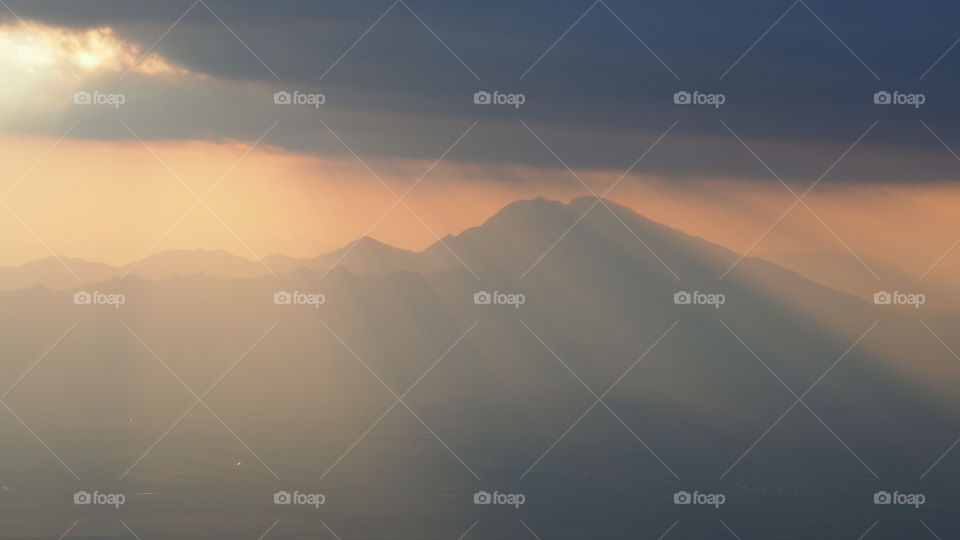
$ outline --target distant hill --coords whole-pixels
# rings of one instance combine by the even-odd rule
[[[363,237],[339,249],[323,254],[311,259],[302,259],[279,255],[264,257],[264,263],[276,272],[284,272],[300,268],[322,271],[326,271],[335,267],[343,267],[356,274],[384,274],[396,271],[430,272],[457,267],[457,261],[445,253],[429,254],[421,254],[393,247],[370,237]]]
[[[260,261],[247,259],[221,250],[166,250],[121,267],[89,262],[81,259],[49,257],[14,267],[0,267],[0,290],[17,290],[40,285],[54,290],[71,289],[125,275],[155,280],[177,275],[181,276],[200,274],[224,278],[247,278],[300,269],[323,271],[336,267],[343,268],[357,274],[384,274],[401,270],[426,273],[457,267],[457,261],[447,253],[420,254],[393,247],[371,238],[365,237],[336,250],[308,259],[296,258],[283,255],[269,255]]]
[[[222,250],[198,250],[167,250],[147,257],[133,264],[128,265],[121,269],[121,273],[128,273],[146,279],[163,279],[173,275],[187,275],[202,274],[226,278],[256,277],[269,271],[261,264],[235,255]]]
[[[0,290],[12,290],[23,289],[39,285],[54,289],[66,289],[75,287],[81,284],[104,281],[118,275],[118,268],[104,264],[89,262],[81,259],[73,258],[58,258],[50,256],[15,267],[0,267]]]

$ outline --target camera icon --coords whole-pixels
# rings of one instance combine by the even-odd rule
[[[292,103],[292,96],[290,92],[284,91],[279,91],[274,93],[273,98],[274,104],[281,105],[286,105]]]
[[[292,497],[291,493],[284,491],[279,491],[273,494],[273,498],[274,504],[279,505],[287,505],[292,504]]]
[[[687,505],[692,503],[692,498],[690,493],[685,491],[679,491],[673,494],[673,500],[674,504],[681,505]]]
[[[85,491],[77,491],[73,496],[73,500],[74,504],[81,505],[88,505],[92,503],[92,497],[90,493]]]
[[[488,505],[492,503],[492,497],[490,493],[485,491],[479,491],[474,494],[473,498],[474,504],[481,505]]]
[[[892,103],[891,94],[886,91],[879,91],[874,93],[873,100],[875,104],[880,105],[886,105]]]
[[[88,105],[92,104],[92,94],[87,91],[78,91],[73,94],[73,100],[74,104],[81,105]]]
[[[480,291],[475,293],[473,298],[474,304],[479,305],[490,305],[492,302],[492,296],[490,292],[484,291]]]
[[[892,304],[892,294],[886,291],[879,291],[874,294],[873,298],[874,304],[881,305],[888,305]]]
[[[486,105],[492,103],[492,97],[490,93],[486,91],[479,91],[474,94],[473,98],[474,104],[481,105]]]
[[[890,493],[885,491],[879,491],[874,494],[874,504],[881,505],[887,505],[892,503],[892,497]]]
[[[690,93],[686,91],[679,91],[673,94],[673,101],[675,104],[682,105],[690,104],[692,101],[692,97]]]
[[[79,305],[90,305],[93,299],[92,294],[86,291],[79,291],[74,294],[73,298],[74,304]]]
[[[285,291],[279,291],[274,294],[273,300],[275,305],[288,305],[292,304],[293,298],[292,293]]]
[[[673,300],[675,305],[690,305],[692,302],[692,296],[690,292],[684,291],[679,291],[674,294]]]

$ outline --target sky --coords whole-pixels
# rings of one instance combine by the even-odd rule
[[[252,258],[279,252],[308,257],[366,235],[415,251],[479,223],[512,200],[542,196],[559,199],[602,194],[654,219],[742,252],[836,251],[890,260],[919,274],[946,253],[960,233],[957,215],[960,130],[954,101],[960,60],[956,4],[928,1],[922,10],[896,2],[748,1],[711,4],[681,1],[448,2],[415,0],[354,2],[213,0],[169,2],[6,0],[0,8],[0,140],[3,150],[0,219],[1,264],[18,264],[53,253],[118,264],[167,248],[223,249]],[[505,104],[476,104],[476,92],[504,95]],[[711,103],[675,104],[679,91]],[[77,92],[88,92],[94,104],[76,104]],[[302,103],[275,103],[279,91]],[[787,211],[812,186],[803,203]]]

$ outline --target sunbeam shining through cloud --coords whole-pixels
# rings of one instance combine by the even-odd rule
[[[958,6],[930,1],[920,9],[885,1],[533,0],[526,2],[227,0],[0,0],[0,538],[335,539],[954,538],[960,534],[960,443],[960,217]]]

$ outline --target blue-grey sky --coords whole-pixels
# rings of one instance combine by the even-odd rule
[[[126,93],[129,102],[115,115],[92,109],[58,117],[21,113],[5,122],[6,132],[58,133],[77,118],[83,119],[74,135],[111,139],[131,136],[115,119],[119,116],[145,138],[256,140],[274,121],[280,121],[267,142],[292,150],[327,155],[346,151],[327,131],[324,121],[363,157],[435,158],[475,120],[481,122],[448,158],[457,161],[558,165],[558,160],[535,139],[522,120],[572,168],[626,169],[670,124],[680,123],[637,170],[666,177],[741,177],[776,180],[733,136],[734,131],[776,173],[787,180],[814,181],[876,122],[875,127],[829,176],[830,181],[916,182],[957,178],[960,164],[943,145],[960,147],[960,131],[955,104],[960,52],[949,50],[960,36],[960,6],[948,1],[926,1],[921,8],[900,2],[752,1],[473,1],[384,0],[359,2],[214,0],[193,2],[6,0],[19,18],[78,29],[109,26],[128,42],[155,53],[208,79],[160,82],[110,76],[96,81],[96,87]],[[271,93],[278,90],[324,93],[327,102],[319,108],[274,106]],[[473,94],[480,90],[525,94],[521,107],[474,105]],[[719,107],[674,105],[674,92],[722,93],[726,101]],[[924,95],[922,106],[874,104],[877,91]],[[0,8],[0,16],[10,23],[14,15]]]

